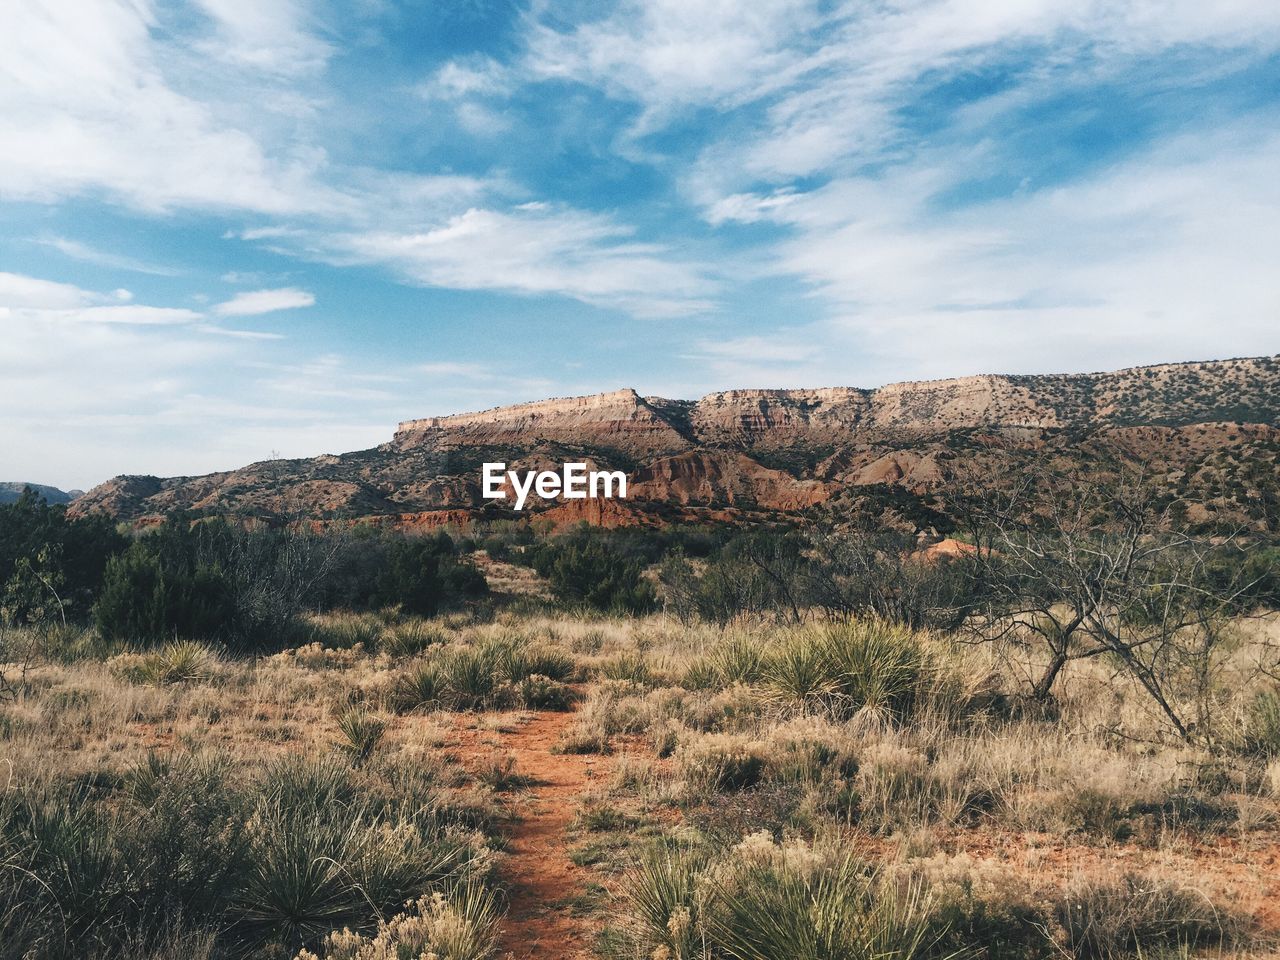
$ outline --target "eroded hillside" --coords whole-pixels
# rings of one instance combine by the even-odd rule
[[[513,469],[546,469],[570,459],[629,473],[632,488],[627,502],[537,501],[532,508],[558,523],[581,521],[610,525],[696,520],[749,520],[833,508],[871,488],[942,499],[971,473],[1015,475],[1028,461],[1049,456],[1071,465],[1104,469],[1121,459],[1146,464],[1177,491],[1250,523],[1274,524],[1271,513],[1280,447],[1280,356],[1145,367],[1100,374],[974,377],[894,384],[876,389],[736,390],[710,394],[695,402],[642,396],[631,389],[402,422],[389,442],[370,450],[298,460],[275,460],[194,478],[117,477],[87,493],[71,508],[78,513],[100,510],[132,522],[184,509],[288,521],[375,518],[394,524],[432,526],[481,517],[510,517],[511,507],[482,498],[479,468],[484,461],[503,460]]]

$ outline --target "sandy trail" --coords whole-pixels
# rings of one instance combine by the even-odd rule
[[[468,766],[495,756],[511,755],[515,760],[515,772],[533,781],[520,801],[519,819],[508,830],[509,843],[503,873],[509,887],[509,909],[501,930],[498,955],[513,960],[575,960],[591,957],[591,930],[586,919],[573,916],[568,901],[582,891],[590,872],[570,862],[566,829],[575,816],[578,802],[591,785],[593,770],[601,765],[598,757],[552,754],[551,749],[575,718],[575,712],[532,711],[513,730],[458,729],[460,757]]]

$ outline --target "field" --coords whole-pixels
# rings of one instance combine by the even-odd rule
[[[972,645],[959,635],[897,626],[875,618],[689,625],[659,613],[624,617],[565,613],[537,595],[546,589],[527,569],[487,562],[489,581],[513,592],[430,619],[388,612],[312,614],[305,643],[253,658],[192,641],[105,651],[83,627],[29,628],[24,637],[41,649],[0,710],[0,957],[279,958],[652,958],[1249,957],[1275,956],[1280,915],[1280,694],[1252,668],[1280,631],[1275,618],[1239,619],[1213,680],[1222,749],[1174,740],[1138,684],[1105,656],[1069,662],[1049,703],[1021,696],[1039,653],[1018,643]]]

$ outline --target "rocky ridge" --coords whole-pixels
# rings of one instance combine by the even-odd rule
[[[480,463],[502,459],[513,469],[546,469],[570,459],[628,472],[632,490],[626,503],[538,502],[535,507],[558,524],[583,520],[610,525],[698,520],[737,520],[803,514],[869,490],[895,489],[919,498],[941,495],[973,465],[1016,467],[1029,457],[1049,454],[1081,462],[1120,455],[1157,464],[1184,486],[1200,485],[1208,493],[1240,483],[1237,473],[1273,478],[1280,437],[1280,356],[1142,367],[1097,374],[1030,376],[989,375],[893,384],[876,389],[727,390],[689,401],[642,396],[632,389],[513,405],[485,411],[402,421],[389,442],[371,450],[299,460],[269,461],[195,478],[118,477],[86,493],[71,508],[77,513],[99,510],[133,522],[183,509],[281,520],[352,520],[368,518],[409,527],[513,516],[510,507],[481,498]]]

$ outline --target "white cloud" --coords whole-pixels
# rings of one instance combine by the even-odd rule
[[[305,232],[297,228],[277,225],[246,229],[238,233],[231,231],[224,234],[224,239],[232,239],[237,237],[247,241],[254,241],[266,239],[277,239],[303,236]]]
[[[17,308],[62,309],[87,305],[101,297],[70,284],[54,282],[17,274],[0,272],[0,307]]]
[[[267,289],[239,293],[231,299],[215,306],[212,312],[219,316],[254,316],[282,310],[313,306],[315,302],[315,296],[306,290],[291,288]]]
[[[188,324],[201,319],[203,314],[183,308],[170,308],[139,305],[97,306],[74,309],[12,309],[0,308],[0,316],[15,321],[28,321],[69,324],[116,324],[146,326],[164,326]]]
[[[731,370],[758,383],[773,361],[790,361],[794,383],[849,382],[849,369],[859,370],[859,386],[894,380],[988,372],[1062,372],[1109,369],[1136,363],[1273,353],[1280,284],[1272,265],[1280,260],[1280,239],[1273,227],[1280,215],[1280,186],[1273,174],[1280,159],[1280,137],[1263,133],[1270,125],[1246,123],[1219,132],[1175,138],[1089,178],[1037,193],[1024,193],[940,212],[931,201],[952,183],[940,170],[963,176],[964,165],[931,154],[920,167],[905,166],[875,178],[840,178],[773,211],[772,219],[792,232],[777,245],[773,271],[802,278],[828,306],[829,319],[766,339],[742,338],[702,350],[720,373]],[[812,347],[811,357],[788,344]]]
[[[196,0],[197,4],[217,25],[217,38],[203,46],[213,54],[230,62],[277,74],[293,74],[321,67],[332,53],[332,47],[314,34],[310,28],[305,8],[295,0]]]
[[[608,15],[563,30],[539,21],[531,22],[525,68],[537,77],[570,79],[600,87],[619,97],[640,102],[646,108],[634,132],[649,132],[688,106],[707,105],[733,106],[746,96],[757,97],[792,81],[803,62],[806,34],[820,24],[820,4],[811,0],[759,0],[750,4],[727,0],[635,0],[621,4]]]
[[[177,276],[181,273],[175,269],[146,262],[122,255],[101,250],[76,240],[58,236],[48,236],[35,239],[31,242],[54,249],[68,258],[109,268],[158,276]]]
[[[510,70],[487,56],[448,61],[436,71],[431,78],[418,88],[419,95],[428,100],[455,100],[476,96],[496,96],[508,93],[513,87],[513,77]]]
[[[341,195],[319,185],[315,178],[325,159],[311,149],[283,148],[268,154],[252,136],[221,119],[211,104],[177,92],[167,79],[151,38],[158,21],[151,0],[101,0],[87,5],[52,0],[31,0],[13,6],[0,35],[0,110],[6,121],[0,128],[0,198],[47,201],[83,194],[99,194],[149,211],[174,208],[245,209],[271,213],[334,211],[345,206]]]
[[[359,262],[387,263],[415,283],[459,289],[498,289],[524,294],[557,294],[643,316],[681,316],[708,310],[714,285],[697,267],[671,259],[669,251],[659,245],[634,242],[630,228],[599,214],[528,203],[507,212],[475,208],[451,218],[442,226],[416,233],[371,232],[335,238],[336,252]]]

